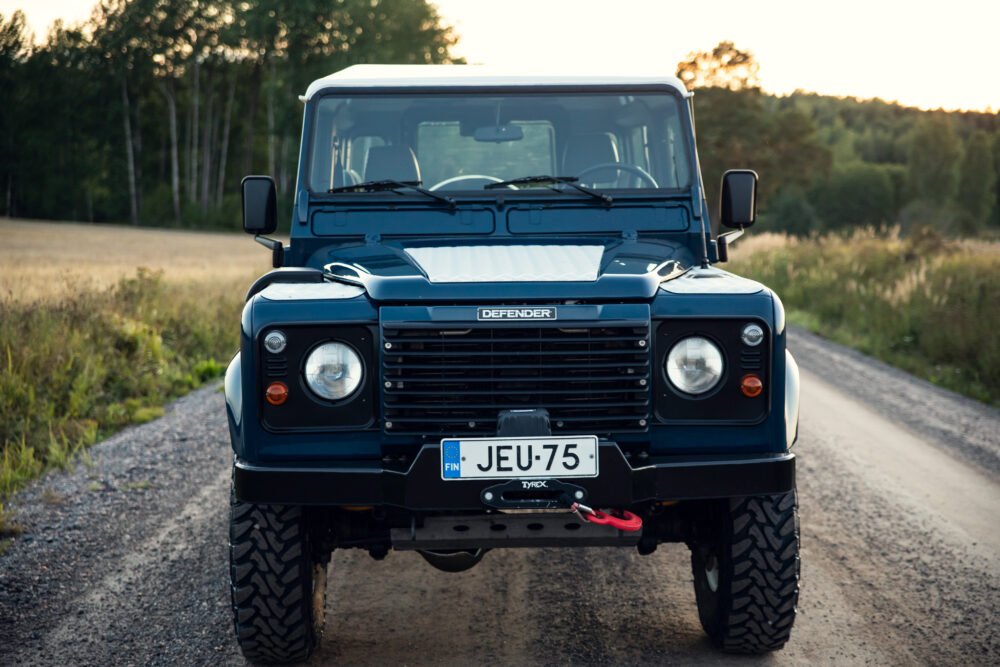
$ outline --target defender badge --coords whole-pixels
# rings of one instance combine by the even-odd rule
[[[510,308],[496,307],[479,307],[477,314],[477,320],[481,321],[488,320],[553,320],[557,319],[557,309],[554,307],[514,307]]]

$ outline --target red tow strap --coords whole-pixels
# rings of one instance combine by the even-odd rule
[[[631,532],[637,531],[641,529],[643,524],[642,520],[638,515],[626,510],[620,510],[621,517],[615,516],[586,506],[579,503],[573,503],[570,509],[582,519],[591,523],[602,525],[608,525],[622,531]]]

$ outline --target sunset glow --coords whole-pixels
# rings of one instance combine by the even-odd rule
[[[479,0],[434,0],[446,22],[454,27],[461,39],[453,52],[473,63],[521,67],[531,72],[541,67],[576,68],[592,71],[666,72],[673,75],[677,63],[692,51],[709,49],[724,39],[756,54],[764,90],[784,95],[798,89],[834,95],[881,99],[924,108],[1000,110],[1000,79],[988,64],[995,60],[995,27],[1000,24],[1000,2],[985,0],[954,0],[945,6],[901,1],[844,0],[835,4],[793,0],[766,0],[756,3],[722,0],[708,4],[662,0],[508,0],[496,3]],[[94,0],[0,0],[0,14],[9,15],[18,8],[25,12],[36,35],[43,37],[52,21],[60,18],[70,23],[88,18]]]
[[[764,90],[785,95],[798,89],[842,96],[877,97],[923,108],[1000,110],[1000,78],[988,63],[995,62],[996,26],[1000,24],[1000,2],[985,0],[956,0],[946,5],[900,1],[843,0],[837,3],[819,3],[806,0],[766,0],[754,3],[721,0],[710,3],[668,0],[509,0],[499,3],[470,0],[435,0],[440,12],[462,38],[454,52],[470,62],[535,68],[544,63],[602,69],[674,72],[677,63],[693,50],[708,50],[724,39],[756,54]]]

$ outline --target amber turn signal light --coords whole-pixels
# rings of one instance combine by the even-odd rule
[[[284,404],[288,398],[288,386],[281,382],[273,382],[266,388],[265,397],[268,403],[276,406]]]
[[[747,374],[741,379],[740,389],[743,394],[747,397],[753,398],[759,396],[763,390],[763,384],[761,379],[755,374]]]

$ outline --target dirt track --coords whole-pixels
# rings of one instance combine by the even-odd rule
[[[802,593],[795,631],[786,650],[758,662],[770,664],[1000,664],[1000,414],[796,330],[790,344],[803,369],[802,428],[798,452],[803,554]],[[53,474],[21,495],[15,504],[16,518],[27,530],[0,559],[0,664],[242,664],[232,636],[227,599],[226,511],[230,461],[220,393],[212,387],[180,400],[162,420],[126,431],[93,449],[92,463],[70,474]],[[686,548],[672,544],[647,557],[614,549],[493,551],[476,569],[457,575],[434,571],[415,554],[396,553],[379,563],[358,552],[337,552],[332,565],[328,633],[313,664],[757,664],[757,660],[719,655],[706,642],[697,623]],[[839,387],[820,378],[841,377]]]

